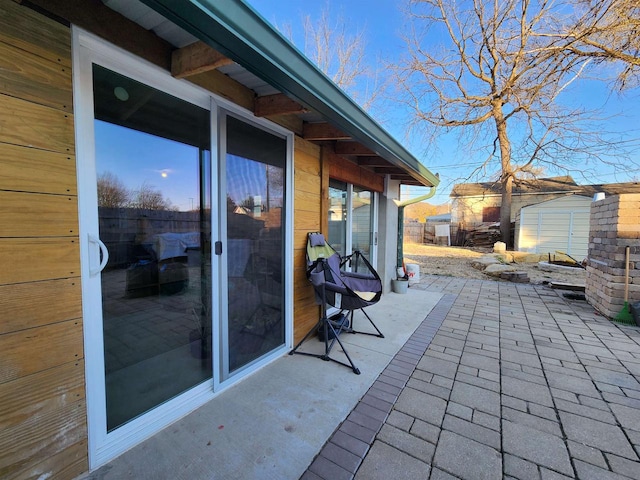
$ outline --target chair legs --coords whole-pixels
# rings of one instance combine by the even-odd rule
[[[351,332],[354,333],[369,335],[374,336],[381,338],[384,338],[384,334],[380,331],[373,321],[365,311],[362,307],[360,310],[365,316],[376,331],[378,333],[358,331],[353,328],[354,321],[353,319],[355,310],[352,310],[350,316],[350,322]]]
[[[336,330],[332,321],[327,318],[326,312],[323,308],[323,313],[322,317],[319,321],[303,338],[289,353],[289,355],[297,354],[315,357],[327,361],[331,361],[352,369],[355,374],[359,375],[361,372],[355,365],[339,337],[340,333],[349,331],[349,329],[344,327],[345,323],[342,321]],[[306,352],[298,351],[299,347],[312,335],[317,332],[320,327],[324,330],[324,353],[316,354]],[[331,357],[330,354],[335,342],[339,344],[349,363],[348,364]],[[331,340],[328,339],[332,336]]]

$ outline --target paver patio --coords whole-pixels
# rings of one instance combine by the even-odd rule
[[[640,478],[640,328],[616,325],[598,314],[585,301],[568,300],[546,286],[428,276],[412,288],[441,292],[445,294],[313,461],[301,479],[347,479],[370,480],[395,478],[446,479],[609,479]]]

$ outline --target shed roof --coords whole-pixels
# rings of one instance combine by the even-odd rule
[[[524,206],[521,210],[533,210],[543,208],[551,207],[555,207],[559,205],[575,205],[590,205],[592,201],[592,197],[583,195],[575,194],[569,194],[541,202]]]

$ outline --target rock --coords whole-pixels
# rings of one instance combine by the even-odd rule
[[[484,269],[484,273],[491,276],[500,277],[505,272],[511,272],[516,271],[516,268],[512,266],[499,263],[489,265]]]
[[[472,267],[477,269],[483,271],[490,265],[502,264],[499,259],[492,255],[485,255],[481,257],[476,259],[471,262]]]

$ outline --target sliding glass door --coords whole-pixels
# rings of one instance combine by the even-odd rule
[[[82,277],[84,335],[90,468],[95,468],[198,407],[254,369],[282,355],[293,342],[293,302],[286,292],[293,290],[291,201],[293,134],[263,119],[251,118],[244,110],[160,69],[142,63],[82,31],[74,29],[74,99]]]
[[[103,258],[109,257],[101,272],[102,316],[107,431],[113,430],[200,383],[212,379],[211,328],[212,315],[211,222],[211,159],[209,111],[174,97],[95,64],[93,70],[95,157],[97,181],[99,237],[105,248]]]
[[[226,116],[223,125],[226,151],[225,158],[225,187],[227,255],[226,270],[227,317],[223,330],[223,340],[226,346],[224,357],[225,362],[224,375],[231,375],[276,348],[283,346],[285,341],[284,303],[285,299],[285,265],[284,261],[285,241],[285,190],[287,147],[286,139],[232,116]]]

